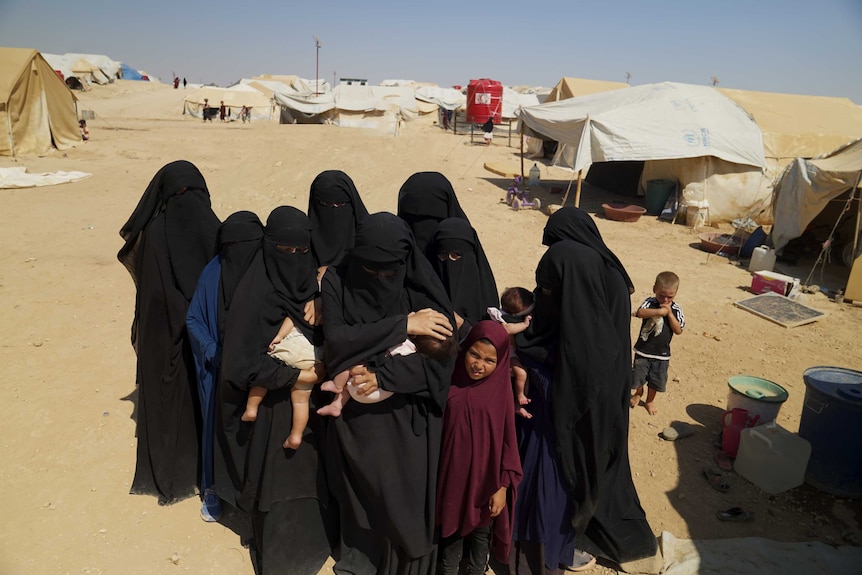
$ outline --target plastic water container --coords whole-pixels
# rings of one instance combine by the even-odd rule
[[[735,408],[743,408],[753,415],[759,415],[759,425],[764,425],[775,420],[783,403],[787,400],[789,393],[781,386],[768,380],[757,377],[745,375],[738,375],[728,378],[729,393],[727,399],[727,410],[731,411]]]
[[[799,486],[805,481],[805,474],[811,452],[811,444],[806,440],[774,423],[743,430],[740,435],[740,443],[734,466],[736,472],[769,494],[777,494]]]
[[[748,268],[750,272],[767,271],[772,271],[776,261],[776,254],[775,250],[766,246],[755,247],[752,253]]]
[[[799,428],[799,435],[812,443],[812,454],[806,478],[807,483],[822,491],[841,497],[856,498],[862,497],[862,458],[859,453],[862,448],[862,371],[832,366],[817,366],[806,369],[803,374],[806,390]]]
[[[661,214],[670,195],[676,189],[676,182],[672,180],[649,180],[646,184],[645,206],[648,214],[655,215]]]
[[[533,166],[529,171],[528,178],[528,185],[532,187],[533,186],[540,186],[540,169],[535,162]]]

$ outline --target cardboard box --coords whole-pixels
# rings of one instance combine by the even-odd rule
[[[767,292],[771,292],[785,296],[789,295],[792,289],[797,286],[799,280],[785,275],[767,271],[758,271],[752,275],[751,291],[756,294],[762,294]]]

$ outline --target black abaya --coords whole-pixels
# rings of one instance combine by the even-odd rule
[[[164,166],[152,180],[132,215],[120,232],[125,242],[117,257],[128,269],[136,285],[136,305],[131,337],[137,356],[138,413],[135,430],[138,438],[136,469],[130,493],[157,495],[160,504],[167,504],[194,495],[199,475],[199,438],[201,426],[193,359],[185,325],[186,312],[200,272],[214,255],[219,221],[211,209],[205,181],[197,168],[188,162],[178,161]]]
[[[294,208],[282,207],[275,209],[268,219],[261,248],[240,280],[225,322],[223,355],[217,393],[215,475],[217,492],[222,499],[251,516],[259,574],[315,575],[329,556],[331,547],[326,535],[331,526],[325,479],[319,460],[319,445],[325,431],[324,422],[314,411],[326,402],[316,387],[312,393],[309,422],[299,448],[295,451],[283,448],[282,444],[290,432],[293,416],[290,392],[301,372],[267,355],[267,347],[287,314],[311,340],[319,343],[320,332],[302,319],[302,307],[316,292],[316,269],[311,251],[290,253],[276,246],[310,246],[310,225],[306,216]],[[256,385],[268,388],[255,422],[241,422],[249,388]]]
[[[537,267],[537,304],[534,316],[552,317],[551,321],[535,322],[518,338],[519,353],[542,362],[551,353],[557,357],[553,383],[553,423],[564,483],[574,503],[573,525],[578,534],[585,534],[611,559],[621,562],[652,556],[656,549],[656,541],[642,509],[632,481],[628,455],[628,427],[630,383],[630,304],[627,277],[603,253],[586,244],[570,240],[559,240],[549,248]],[[542,290],[550,290],[549,297]]]
[[[341,551],[334,572],[355,575],[433,574],[435,567],[436,550],[433,539],[437,472],[442,429],[442,413],[453,365],[452,360],[441,363],[418,354],[392,357],[376,371],[379,388],[395,392],[391,398],[373,405],[350,400],[345,406],[342,416],[333,421],[327,445],[327,468],[334,496],[338,499],[341,519]],[[357,364],[406,338],[407,313],[430,307],[451,317],[451,307],[442,285],[423,256],[418,253],[407,224],[391,214],[373,214],[359,225],[354,252],[343,265],[327,270],[323,280],[324,321],[328,368],[331,373]],[[370,275],[367,269],[395,274],[387,279]]]

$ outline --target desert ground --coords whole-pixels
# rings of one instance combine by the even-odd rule
[[[200,521],[197,498],[161,508],[153,497],[128,495],[135,464],[135,428],[129,396],[135,389],[135,354],[128,340],[135,294],[131,278],[115,256],[122,243],[118,233],[155,172],[167,162],[183,158],[196,164],[207,179],[215,212],[223,219],[238,209],[254,210],[263,220],[274,207],[287,204],[305,210],[310,182],[321,170],[342,169],[353,178],[369,211],[395,211],[398,189],[416,171],[440,171],[450,179],[488,254],[499,286],[534,286],[534,269],[542,254],[541,235],[548,214],[532,210],[514,211],[500,201],[511,181],[483,169],[486,161],[519,165],[517,141],[498,134],[491,146],[473,145],[468,137],[441,130],[430,117],[403,124],[398,136],[326,125],[279,125],[275,122],[211,124],[182,115],[183,91],[165,85],[121,81],[80,94],[79,108],[94,110],[89,142],[40,158],[0,158],[0,167],[25,166],[32,172],[84,170],[93,176],[72,184],[0,191],[0,402],[4,407],[0,427],[0,488],[7,494],[3,535],[0,539],[0,574],[96,574],[253,573],[248,552],[228,526]],[[618,254],[634,282],[633,306],[650,294],[656,272],[671,268],[682,277],[677,300],[685,311],[686,331],[673,340],[668,391],[659,397],[656,416],[639,407],[631,412],[630,450],[635,484],[656,536],[665,530],[680,538],[719,539],[755,536],[784,541],[821,541],[834,545],[858,545],[862,538],[862,504],[828,495],[806,485],[772,497],[732,472],[727,494],[713,490],[702,474],[717,451],[713,444],[727,400],[729,376],[748,373],[783,385],[790,393],[776,420],[789,431],[798,431],[805,393],[803,370],[816,364],[862,369],[859,331],[862,326],[862,308],[834,302],[822,294],[809,294],[807,304],[828,314],[818,322],[787,329],[732,305],[747,296],[752,276],[736,260],[703,252],[692,229],[647,216],[632,224],[605,219],[600,205],[614,196],[586,186],[580,205],[592,214],[608,245]],[[543,163],[541,199],[549,204],[551,185],[566,185],[569,174]],[[657,435],[674,420],[694,424],[695,435],[669,443]],[[755,513],[752,523],[721,523],[714,512],[739,505]],[[640,321],[632,320],[633,337]]]

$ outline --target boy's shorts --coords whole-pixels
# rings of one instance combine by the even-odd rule
[[[646,383],[652,389],[658,392],[664,392],[666,388],[668,373],[668,368],[669,360],[661,360],[635,355],[632,371],[632,388],[634,391]]]

